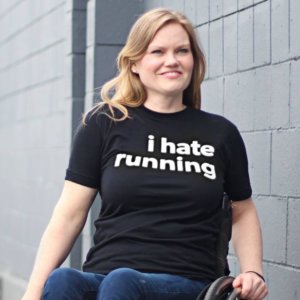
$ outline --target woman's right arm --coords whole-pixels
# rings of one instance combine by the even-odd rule
[[[21,300],[40,300],[45,282],[52,271],[61,265],[68,255],[77,237],[83,228],[87,218],[89,210],[96,196],[97,190],[66,180],[64,184],[63,190],[47,227],[42,237],[31,276],[29,282],[26,292]]]

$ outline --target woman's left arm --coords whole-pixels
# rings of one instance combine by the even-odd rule
[[[233,283],[234,288],[240,289],[241,293],[240,295],[242,299],[257,300],[262,300],[268,293],[267,288],[262,276],[263,272],[262,267],[262,238],[260,224],[255,206],[251,198],[245,200],[233,202],[232,209],[232,218],[233,222],[232,229],[232,236],[233,246],[240,265],[241,274],[237,276]]]

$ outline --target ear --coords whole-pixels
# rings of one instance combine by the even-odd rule
[[[131,71],[136,74],[138,74],[138,73],[137,69],[136,64],[132,64],[131,67]]]

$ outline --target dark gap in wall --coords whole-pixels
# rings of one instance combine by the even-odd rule
[[[71,53],[68,55],[72,56],[71,79],[71,100],[72,104],[71,111],[71,128],[72,140],[83,112],[84,110],[85,84],[85,79],[86,59],[85,61],[86,50],[87,16],[87,1],[84,1],[85,5],[86,6],[82,7],[82,1],[78,0],[73,0],[73,9],[69,13],[72,15],[71,20],[71,37],[70,41],[71,45]],[[75,243],[70,254],[70,267],[77,269],[81,269],[82,261],[82,234],[80,234]],[[76,76],[79,72],[83,72],[84,76]],[[82,8],[80,10],[76,7]]]

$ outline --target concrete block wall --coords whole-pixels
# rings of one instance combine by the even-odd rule
[[[1,144],[0,151],[0,188],[1,192],[0,201],[0,279],[1,287],[0,300],[9,300],[20,299],[33,264],[38,244],[42,233],[49,219],[53,207],[58,198],[63,182],[64,175],[70,144],[70,102],[65,96],[65,47],[66,41],[65,0],[16,0],[12,1],[1,1],[0,8],[0,129]]]
[[[257,206],[262,225],[264,241],[264,268],[270,291],[268,298],[274,300],[299,298],[300,261],[299,256],[300,238],[298,232],[299,227],[300,199],[299,187],[300,165],[298,157],[300,151],[299,104],[300,92],[299,85],[300,67],[299,31],[299,20],[300,14],[299,1],[289,0],[235,1],[198,1],[197,5],[207,11],[208,4],[209,12],[197,20],[196,26],[205,51],[208,63],[208,72],[202,87],[204,110],[223,114],[235,123],[241,131],[248,151],[250,174],[254,193],[253,197]],[[238,265],[234,256],[230,256],[230,263],[234,274],[238,272]]]

